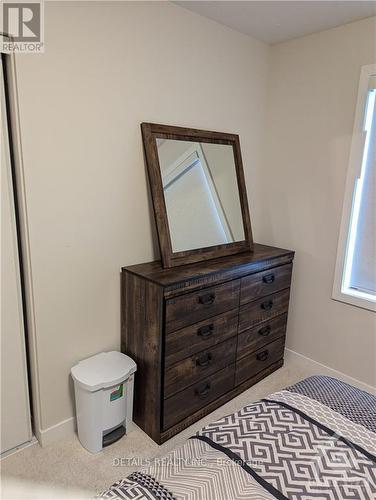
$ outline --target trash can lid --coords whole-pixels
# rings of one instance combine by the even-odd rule
[[[136,363],[128,356],[122,353],[115,351],[103,352],[81,361],[70,370],[73,378],[78,384],[89,392],[93,392],[103,388],[107,388],[121,383],[136,371]]]

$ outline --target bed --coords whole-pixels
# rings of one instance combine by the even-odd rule
[[[376,499],[376,397],[336,379],[324,376],[313,376],[257,402],[246,406],[237,412],[208,425],[193,436],[180,448],[175,450],[146,469],[132,474],[116,483],[100,496],[105,499],[190,499],[195,500],[276,499],[346,499],[367,500]]]

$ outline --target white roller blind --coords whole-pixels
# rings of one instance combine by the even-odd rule
[[[365,137],[361,177],[358,179],[356,189],[361,190],[356,201],[357,193],[355,193],[354,200],[354,204],[359,204],[353,207],[353,217],[357,217],[353,230],[354,234],[349,235],[350,239],[353,239],[353,250],[352,261],[350,264],[349,288],[376,295],[376,91],[375,87],[376,79],[374,76],[370,78],[370,82],[366,104],[364,126],[364,131]]]

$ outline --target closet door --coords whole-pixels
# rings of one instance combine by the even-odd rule
[[[19,257],[17,239],[14,202],[12,184],[10,157],[5,108],[3,69],[1,64],[1,71],[1,454],[9,450],[30,441],[32,437],[30,415],[27,373],[25,346],[24,324],[21,291]]]

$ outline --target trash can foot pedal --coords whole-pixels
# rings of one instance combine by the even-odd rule
[[[109,433],[103,436],[103,447],[105,447],[112,444],[117,441],[122,437],[124,436],[126,432],[125,428],[122,424],[121,426],[115,429]]]

